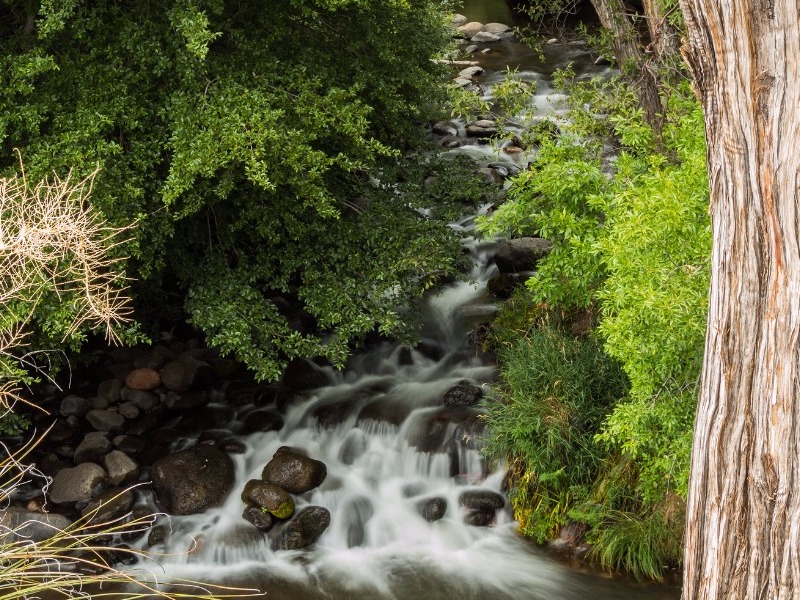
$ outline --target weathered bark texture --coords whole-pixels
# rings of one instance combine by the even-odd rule
[[[689,36],[684,52],[703,103],[706,119],[713,233],[712,278],[705,358],[693,449],[688,512],[683,595],[684,600],[795,600],[800,594],[800,226],[797,203],[800,174],[800,12],[797,0],[681,0]]]
[[[611,32],[615,57],[623,73],[631,83],[638,93],[645,120],[654,132],[656,140],[660,143],[664,120],[664,112],[659,91],[658,75],[645,58],[639,34],[626,12],[623,0],[590,0],[604,28]]]

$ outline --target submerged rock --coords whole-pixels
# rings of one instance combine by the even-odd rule
[[[500,494],[492,490],[484,489],[474,489],[470,490],[465,490],[459,497],[459,504],[463,507],[474,510],[489,511],[495,511],[504,507],[506,502],[505,498]]]

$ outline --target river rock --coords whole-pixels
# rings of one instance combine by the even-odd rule
[[[134,359],[133,364],[136,369],[146,368],[158,371],[168,362],[177,358],[177,354],[173,351],[165,346],[161,345],[157,345],[145,356],[141,356]]]
[[[474,406],[478,404],[483,395],[483,390],[479,387],[469,383],[459,383],[459,384],[447,390],[444,395],[443,402],[444,406]]]
[[[109,379],[102,382],[98,385],[97,397],[107,400],[109,404],[115,404],[120,400],[122,387],[123,387],[122,383],[119,379],[113,378],[115,379]]]
[[[118,410],[119,414],[120,414],[127,419],[130,420],[137,418],[140,414],[140,410],[137,405],[132,402],[124,402],[119,405]]]
[[[128,388],[123,388],[120,399],[125,402],[131,402],[137,406],[141,410],[147,412],[159,404],[159,398],[153,393],[142,390],[135,390]]]
[[[448,136],[457,136],[458,132],[457,127],[453,124],[449,122],[436,122],[432,127],[432,132],[437,135]]]
[[[89,503],[81,512],[82,517],[88,517],[92,523],[105,523],[120,519],[129,512],[135,501],[135,496],[132,490],[124,490],[116,488],[107,490]]]
[[[123,429],[125,422],[125,417],[116,412],[111,411],[107,409],[103,410],[93,409],[86,414],[86,419],[93,428],[98,431],[111,432],[118,432]]]
[[[451,21],[454,26],[459,27],[466,24],[468,20],[466,16],[456,13],[458,14],[454,14]]]
[[[484,31],[480,31],[471,37],[470,41],[474,43],[486,43],[497,42],[502,39],[496,34],[491,33]]]
[[[459,504],[467,509],[491,512],[498,510],[504,507],[506,502],[504,497],[500,494],[492,490],[478,488],[476,489],[466,490],[459,495]]]
[[[271,410],[257,410],[248,414],[243,421],[244,428],[249,432],[255,432],[278,431],[284,426],[284,418],[278,412]]]
[[[178,360],[171,361],[164,365],[160,372],[162,383],[168,390],[175,392],[184,392],[210,384],[213,379],[213,373],[208,363],[199,360],[189,355],[181,355]]]
[[[309,360],[298,358],[291,361],[285,370],[282,377],[282,381],[285,386],[295,391],[302,391],[317,388],[327,385],[329,382],[327,375],[322,370]]]
[[[552,242],[541,238],[523,237],[500,242],[496,249],[494,260],[500,273],[508,273],[528,271],[534,270],[539,260],[548,254],[552,247]]]
[[[497,34],[506,32],[511,31],[511,27],[505,24],[493,22],[485,24],[483,30],[490,33]]]
[[[342,507],[342,521],[347,524],[346,540],[348,548],[357,547],[362,546],[366,540],[366,530],[365,525],[372,517],[374,513],[374,508],[371,501],[366,496],[356,496],[347,500]]]
[[[467,38],[471,38],[483,30],[483,24],[479,22],[473,21],[458,27],[458,31],[464,34]]]
[[[74,395],[68,395],[61,401],[59,411],[61,415],[65,417],[74,416],[83,417],[92,407],[92,400]]]
[[[270,513],[265,511],[258,507],[254,506],[247,506],[242,513],[242,517],[256,527],[259,531],[266,532],[270,530],[273,526],[275,521]]]
[[[130,372],[125,379],[125,384],[129,389],[146,391],[151,390],[161,385],[161,377],[158,371],[151,368],[137,368]]]
[[[119,450],[113,450],[104,457],[103,462],[106,471],[108,475],[108,481],[110,485],[115,486],[135,481],[139,474],[139,465],[125,453]]]
[[[60,471],[54,477],[49,490],[49,498],[54,504],[82,508],[98,495],[105,488],[107,477],[106,473],[100,465],[93,463],[82,463],[73,468],[67,468]]]
[[[482,127],[476,124],[471,124],[466,127],[466,133],[467,137],[470,137],[483,139],[491,137],[497,133],[497,129],[494,127]]]
[[[483,73],[483,68],[479,66],[470,66],[460,71],[458,75],[459,78],[470,79],[474,77]]]
[[[531,272],[525,272],[521,273],[501,273],[491,278],[487,283],[487,291],[500,300],[504,300],[510,298],[516,289],[522,286],[529,277]]]
[[[46,513],[31,511],[21,508],[11,506],[0,511],[0,544],[23,541],[40,542],[52,537],[57,533],[64,530],[70,526],[71,522],[67,517],[54,513]]]
[[[242,502],[265,510],[278,519],[287,519],[294,514],[295,506],[293,498],[287,491],[276,485],[259,480],[254,479],[247,482],[241,495]]]
[[[106,455],[112,449],[112,445],[104,433],[100,432],[90,432],[84,438],[75,450],[73,458],[76,464],[87,462],[97,461]]]
[[[418,513],[428,522],[433,522],[443,518],[447,510],[447,502],[445,498],[439,497],[433,497],[420,500],[415,503],[415,507]]]
[[[282,525],[272,530],[270,537],[272,538],[271,546],[273,550],[294,550],[306,548],[314,544],[330,525],[331,517],[330,513],[326,508],[318,506],[310,506],[296,513],[294,518]]]
[[[494,520],[494,515],[491,513],[479,510],[470,510],[464,517],[464,522],[468,525],[480,527],[490,526]]]
[[[229,456],[216,448],[205,445],[174,453],[158,460],[153,465],[151,474],[154,489],[159,501],[168,513],[178,515],[185,515],[198,513],[210,507],[220,505],[229,492],[234,482],[234,466]]]
[[[291,493],[302,494],[320,485],[324,480],[327,474],[327,467],[323,462],[308,457],[291,450],[279,451],[265,467],[262,473],[262,480],[276,485]]]
[[[210,397],[205,391],[199,390],[194,391],[186,391],[179,393],[172,391],[167,392],[164,398],[164,406],[169,409],[174,411],[195,409],[204,406],[210,402]]]

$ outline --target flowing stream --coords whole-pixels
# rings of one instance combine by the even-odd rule
[[[452,225],[464,235],[464,245],[474,259],[474,269],[466,281],[453,283],[430,296],[424,309],[423,342],[415,349],[387,342],[353,358],[344,372],[326,371],[330,384],[307,393],[287,408],[282,430],[241,436],[246,452],[234,455],[237,483],[224,505],[199,515],[171,518],[168,540],[154,549],[164,553],[157,563],[138,565],[158,576],[217,581],[262,589],[271,600],[389,600],[481,599],[563,600],[674,600],[679,596],[675,587],[639,584],[575,570],[517,535],[509,507],[499,510],[489,526],[466,525],[459,499],[464,490],[485,489],[502,493],[503,468],[488,469],[475,437],[481,430],[476,408],[441,404],[445,391],[462,382],[489,389],[496,373],[469,341],[469,332],[492,316],[496,306],[485,292],[485,283],[497,271],[492,262],[492,244],[473,238],[474,216]],[[313,504],[329,509],[332,523],[311,551],[272,551],[268,538],[242,519],[241,492],[247,479],[257,478],[278,447],[286,445],[301,448],[327,465],[328,476],[320,487],[297,498],[298,509]],[[479,81],[488,90],[504,66],[520,67],[520,75],[538,82],[534,102],[545,113],[558,110],[548,79],[554,68],[573,62],[581,73],[594,69],[589,55],[578,45],[552,45],[545,65],[523,45],[506,41],[479,59],[486,71]],[[471,19],[497,15],[506,5],[501,1],[469,3]],[[420,515],[418,504],[436,498],[447,507],[443,517],[430,523]],[[499,158],[489,145],[458,148],[488,162]]]

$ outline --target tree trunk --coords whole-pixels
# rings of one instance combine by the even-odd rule
[[[703,103],[706,120],[713,234],[712,275],[705,357],[693,447],[687,523],[683,596],[684,600],[793,600],[800,596],[800,220],[798,213],[798,185],[800,181],[800,29],[798,0],[680,0],[686,20],[688,39],[685,55]]]
[[[678,31],[669,22],[668,18],[669,14],[665,6],[665,0],[643,0],[643,7],[651,42],[648,47],[654,54],[659,65],[667,65],[675,59],[680,60],[679,51],[680,47]]]
[[[611,33],[615,58],[624,76],[631,82],[638,94],[646,123],[650,126],[654,133],[656,141],[660,145],[664,119],[664,112],[659,91],[658,76],[645,59],[639,34],[630,19],[626,15],[623,0],[591,0],[602,26]]]

